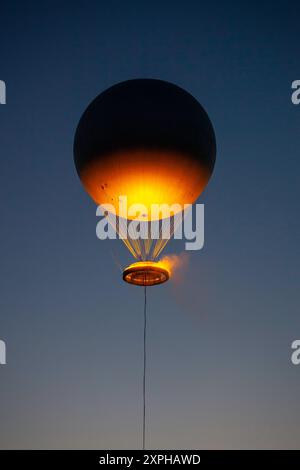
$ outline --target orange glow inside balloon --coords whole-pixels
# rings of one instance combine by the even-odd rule
[[[153,149],[117,152],[112,155],[91,161],[81,172],[80,177],[87,192],[98,205],[113,204],[117,216],[121,216],[119,206],[119,197],[127,196],[127,209],[136,204],[143,205],[146,210],[139,214],[135,212],[127,215],[127,219],[146,220],[155,220],[163,217],[152,214],[151,205],[162,205],[166,204],[170,206],[177,204],[183,209],[185,204],[190,204],[194,203],[206,186],[210,175],[205,167],[188,156],[180,153]],[[174,208],[174,214],[179,212],[179,208]]]

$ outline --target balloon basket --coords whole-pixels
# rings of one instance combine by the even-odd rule
[[[169,280],[170,275],[169,271],[165,268],[159,265],[159,263],[152,261],[141,261],[132,264],[125,268],[123,272],[123,280],[128,283],[139,286],[151,286],[161,284]]]

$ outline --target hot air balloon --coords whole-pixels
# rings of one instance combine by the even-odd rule
[[[77,172],[86,191],[99,206],[114,205],[117,218],[111,217],[111,213],[107,210],[107,217],[120,235],[127,229],[128,224],[133,218],[143,224],[164,217],[159,213],[153,214],[150,207],[154,204],[160,206],[165,204],[175,207],[172,219],[170,236],[176,228],[176,211],[195,202],[206,186],[212,174],[215,162],[216,146],[214,131],[207,113],[193,96],[181,88],[171,83],[155,79],[133,79],[116,84],[98,95],[90,104],[82,115],[76,131],[74,143],[74,159]],[[136,239],[129,236],[121,237],[136,261],[124,270],[123,279],[127,282],[138,285],[147,286],[159,284],[168,280],[169,272],[157,260],[170,237],[159,236],[155,239],[150,236],[145,239]],[[124,218],[118,208],[119,197],[126,196],[128,206],[142,205],[145,209],[134,216],[128,215]]]

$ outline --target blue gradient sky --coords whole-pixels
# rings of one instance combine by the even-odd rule
[[[215,127],[218,151],[214,176],[200,201],[205,203],[205,248],[192,254],[184,280],[178,285],[171,283],[149,290],[148,391],[148,448],[298,448],[300,443],[300,368],[290,364],[291,342],[300,336],[299,297],[299,196],[300,106],[291,105],[291,82],[299,77],[299,4],[292,2],[129,2],[48,2],[8,2],[1,6],[0,53],[0,78],[7,84],[7,104],[0,107],[1,167],[1,246],[0,338],[6,340],[8,365],[0,367],[0,448],[138,448],[141,444],[143,290],[124,284],[114,258],[124,264],[131,259],[121,241],[97,241],[95,205],[83,191],[73,165],[72,147],[75,128],[83,109],[103,89],[125,79],[144,77],[166,79],[188,90],[204,105]],[[179,252],[184,248],[180,242],[172,242],[166,252]]]

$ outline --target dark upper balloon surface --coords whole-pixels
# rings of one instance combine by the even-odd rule
[[[84,113],[77,128],[74,145],[74,154],[76,167],[79,173],[89,161],[114,152],[142,148],[176,151],[188,155],[192,158],[198,160],[211,172],[214,166],[216,151],[216,147],[214,131],[208,115],[196,99],[190,94],[178,86],[161,80],[151,79],[135,79],[119,83],[104,91],[93,100]]]

